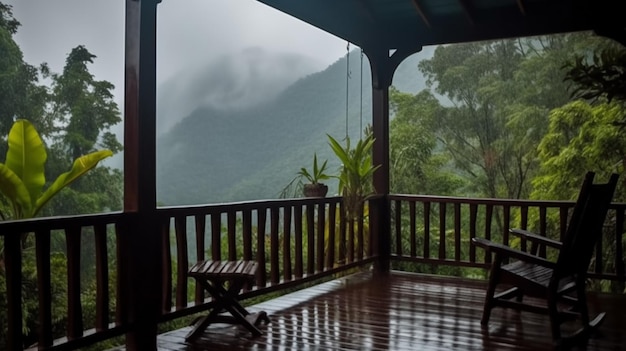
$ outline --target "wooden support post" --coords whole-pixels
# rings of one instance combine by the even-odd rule
[[[133,327],[126,337],[126,346],[128,350],[156,350],[157,320],[160,312],[161,298],[162,241],[160,235],[156,209],[156,11],[159,0],[126,0],[126,22],[124,144],[124,211],[127,215],[120,242],[123,247],[121,251],[126,253],[127,270],[124,277],[118,277],[125,288],[120,290],[127,312],[124,323],[132,323]]]
[[[375,269],[384,273],[390,269],[390,237],[391,224],[390,215],[390,208],[387,197],[390,191],[389,112],[389,90],[392,80],[393,74],[400,63],[410,55],[421,50],[421,45],[403,49],[397,49],[391,55],[388,47],[374,47],[369,48],[363,47],[364,52],[369,58],[372,74],[373,135],[375,139],[373,150],[373,163],[381,166],[374,174],[374,186],[376,193],[383,197],[372,201],[376,212],[371,215],[370,229],[375,237],[372,241],[376,244],[374,248],[379,257]]]

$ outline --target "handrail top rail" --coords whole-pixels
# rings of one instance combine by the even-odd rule
[[[438,202],[455,203],[472,204],[487,205],[524,206],[535,207],[542,206],[562,208],[572,207],[576,202],[572,200],[540,200],[518,199],[502,199],[490,198],[468,197],[449,196],[429,195],[397,194],[391,194],[387,197],[391,200],[417,200],[423,202]],[[626,207],[626,203],[613,202],[609,207],[613,209]]]

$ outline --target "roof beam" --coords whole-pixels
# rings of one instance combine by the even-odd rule
[[[475,15],[476,11],[475,11],[474,7],[469,0],[458,0],[469,22],[472,26],[475,26]]]
[[[427,15],[426,14],[419,3],[418,0],[413,0],[412,2],[416,10],[416,11],[423,21],[427,28],[431,28],[431,25]]]
[[[525,5],[524,4],[524,0],[517,0],[517,5],[521,13],[521,14],[525,16],[527,14]]]

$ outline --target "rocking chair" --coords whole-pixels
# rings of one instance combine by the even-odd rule
[[[601,235],[605,218],[616,187],[618,176],[614,173],[607,184],[593,184],[594,172],[587,173],[571,216],[563,242],[556,241],[519,229],[511,229],[511,233],[532,243],[530,253],[518,250],[480,238],[473,238],[472,243],[496,254],[491,269],[481,324],[484,326],[488,324],[492,308],[499,306],[549,315],[553,340],[558,347],[576,343],[587,337],[591,331],[599,325],[606,314],[602,312],[591,321],[589,317],[585,289],[586,276],[597,238]],[[561,323],[572,318],[579,319],[582,326],[579,330],[565,338],[561,338]],[[558,258],[555,263],[536,255],[541,246],[558,249]],[[546,305],[531,304],[523,303],[523,296],[530,296],[545,299]],[[495,295],[496,288],[499,284],[504,284],[512,287]],[[510,263],[505,263],[510,259],[515,259]]]

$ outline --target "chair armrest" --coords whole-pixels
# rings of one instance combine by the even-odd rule
[[[522,261],[539,265],[550,268],[556,268],[556,263],[552,262],[540,257],[518,250],[511,248],[508,246],[492,242],[486,239],[480,238],[472,238],[472,243],[475,245],[483,248],[489,252],[494,252],[498,255],[505,257],[515,258]]]
[[[559,249],[563,246],[562,242],[561,242],[544,237],[522,229],[510,229],[510,233],[527,240],[540,244],[544,244],[544,245]]]

